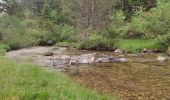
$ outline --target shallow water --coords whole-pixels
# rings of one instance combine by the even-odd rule
[[[21,59],[34,58],[31,60],[35,60],[45,58],[41,55],[45,52],[50,51],[48,50],[55,52],[55,56],[61,56],[65,55],[72,56],[91,53],[96,53],[98,56],[103,55],[108,55],[119,56],[123,57],[128,58],[129,61],[126,63],[99,63],[95,64],[77,65],[66,67],[65,67],[63,71],[67,74],[71,76],[76,82],[86,86],[86,87],[94,90],[100,93],[104,93],[116,96],[121,99],[124,100],[170,100],[170,60],[164,62],[160,62],[156,61],[157,57],[160,55],[166,55],[164,54],[139,54],[141,55],[133,54],[126,54],[128,55],[120,54],[114,54],[113,52],[95,51],[89,51],[83,50],[85,51],[74,50],[76,49],[69,50],[64,48],[44,47],[36,47],[32,48],[9,52],[7,55],[8,57],[16,59],[16,58]],[[59,68],[55,67],[51,69],[55,69],[59,70],[57,69]],[[46,57],[45,60],[47,59]]]

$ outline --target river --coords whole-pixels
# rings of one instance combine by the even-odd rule
[[[169,59],[167,55],[162,53],[152,54],[116,54],[112,52],[104,51],[91,51],[71,49],[58,47],[31,47],[33,48],[28,48],[7,52],[6,56],[15,60],[18,62],[23,61],[34,63],[44,67],[50,69],[63,72],[67,74],[76,82],[81,85],[85,86],[90,89],[92,89],[100,93],[105,93],[110,95],[114,95],[123,100],[170,100],[170,60],[160,62],[156,60],[158,56],[165,56]],[[106,55],[120,57],[128,58],[128,62],[120,63],[122,62],[102,63],[82,64],[70,65],[67,63],[68,58],[73,56],[77,56],[85,54],[94,54],[94,53],[98,56]],[[45,56],[46,52],[53,52],[53,55]]]

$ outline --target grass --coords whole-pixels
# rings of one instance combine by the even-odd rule
[[[100,95],[95,92],[89,90],[74,83],[65,75],[58,72],[51,72],[36,66],[37,65],[27,64],[18,64],[4,57],[0,57],[0,100],[116,100],[113,97]]]
[[[8,46],[4,44],[0,43],[0,54],[1,56],[5,54],[6,50],[9,49],[9,46]]]
[[[167,46],[161,43],[156,40],[148,39],[149,40],[139,39],[117,39],[117,42],[115,44],[116,47],[126,51],[135,53],[140,52],[144,49],[147,48],[145,49],[150,49],[152,50],[157,49],[163,51],[165,51],[167,48]]]

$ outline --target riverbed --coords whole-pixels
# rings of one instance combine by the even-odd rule
[[[110,95],[114,95],[123,100],[170,100],[170,62],[169,58],[166,54],[162,53],[152,54],[117,54],[113,52],[109,51],[91,51],[71,49],[62,47],[33,47],[31,48],[26,48],[14,51],[11,51],[6,54],[6,56],[13,59],[18,62],[24,61],[34,63],[39,65],[45,68],[52,70],[60,71],[67,74],[76,82],[81,85],[85,86],[90,89],[97,91],[99,93],[105,93]],[[129,62],[125,62],[99,63],[83,64],[69,65],[67,62],[68,57],[77,56],[85,54],[94,54],[94,53],[98,56],[103,56],[103,55],[119,57],[127,58]],[[156,60],[158,56],[163,56],[167,57],[167,61],[161,61],[161,62]],[[45,56],[46,52],[53,52],[53,55]]]

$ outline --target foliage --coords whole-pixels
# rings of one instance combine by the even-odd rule
[[[127,39],[154,39],[158,40],[162,43],[168,45],[170,41],[169,37],[170,29],[170,8],[169,10],[170,2],[167,0],[109,0],[105,1],[101,0],[96,1],[96,0],[39,0],[33,1],[35,0],[11,0],[10,4],[9,0],[2,0],[1,4],[0,2],[2,11],[5,11],[4,7],[8,8],[5,15],[1,15],[0,20],[0,40],[8,45],[13,49],[16,49],[30,46],[41,45],[56,44],[60,46],[68,46],[74,44],[80,45],[80,48],[89,49],[97,49],[101,48],[114,49],[114,43],[116,38]],[[118,8],[117,6],[121,6],[122,9]],[[94,36],[93,31],[97,32]],[[17,11],[21,8],[21,12]]]
[[[0,12],[5,12],[9,14],[10,15],[23,16],[23,10],[20,4],[19,5],[19,0],[1,0],[0,3]]]
[[[2,57],[0,57],[0,99],[3,100],[9,100],[13,99],[20,100],[47,100],[51,99],[56,100],[62,100],[60,99],[67,100],[114,100],[114,97],[104,96],[98,94],[92,91],[90,91],[86,89],[85,88],[73,83],[67,76],[62,74],[58,72],[51,72],[41,68],[39,66],[28,64],[17,64],[6,58]]]
[[[42,3],[43,1],[43,6],[41,10],[40,14],[44,19],[48,19],[49,20],[55,24],[59,24],[58,25],[62,24],[63,25],[66,21],[67,20],[66,15],[65,17],[61,6],[62,5],[61,0],[43,0]]]
[[[0,17],[0,31],[2,40],[0,41],[2,41],[11,47],[11,49],[16,49],[25,47],[32,46],[39,44],[39,43],[43,37],[47,34],[47,32],[38,28],[38,23],[37,25],[36,21],[32,20],[27,20],[23,21],[16,17],[15,16],[3,15],[4,16]]]
[[[159,2],[157,7],[150,10],[151,11],[144,12],[141,10],[137,12],[136,13],[132,18],[130,22],[125,22],[124,19],[125,18],[122,12],[119,12],[114,15],[113,18],[111,27],[109,28],[109,32],[111,36],[118,38],[118,37],[125,38],[148,38],[152,39],[155,38],[159,40],[161,42],[168,45],[169,38],[170,26],[170,8],[169,10],[170,3],[168,2]]]
[[[79,27],[84,29],[93,31],[94,30],[99,30],[107,27],[107,26],[110,22],[110,21],[109,17],[113,14],[115,6],[116,6],[116,1],[118,0],[63,0],[63,11],[66,12],[67,15],[70,20],[70,24],[76,26],[74,27]]]
[[[122,2],[121,3],[123,12],[124,11],[126,18],[127,19],[131,19],[131,16],[132,18],[134,14],[135,16],[135,13],[141,10],[146,11],[150,10],[151,8],[156,7],[157,3],[157,0],[121,0]]]
[[[122,37],[127,33],[127,29],[125,21],[125,16],[123,12],[122,11],[118,11],[111,17],[112,21],[112,22],[109,28],[108,29],[109,35],[114,38],[117,37]]]
[[[152,9],[149,16],[147,16],[146,21],[147,21],[147,25],[146,28],[147,26],[146,36],[155,37],[159,38],[160,37],[166,38],[168,34],[169,32],[170,34],[170,7],[169,9],[170,3],[162,3],[160,2],[158,7],[154,9]],[[160,41],[162,41],[161,39]]]
[[[130,21],[128,24],[128,30],[126,34],[125,35],[126,37],[131,38],[139,38],[140,36],[140,38],[144,37],[144,34],[146,30],[147,25],[146,27],[146,21],[143,17],[144,13],[143,11],[138,11],[140,12],[136,13],[136,15],[132,17],[131,23]]]
[[[161,36],[163,37],[158,37],[159,40],[161,40],[161,42],[167,44],[165,45],[170,46],[170,31],[168,34]]]
[[[73,28],[73,27],[66,25],[62,26],[60,25],[56,25],[54,28],[54,30],[53,37],[55,41],[62,42],[64,41],[69,42],[77,42],[76,34],[77,35],[79,31],[79,30]]]
[[[114,50],[115,48],[114,47],[114,43],[112,39],[111,38],[107,38],[101,35],[97,35],[95,32],[94,34],[92,34],[86,39],[81,42],[79,48],[82,49],[97,50]]]

